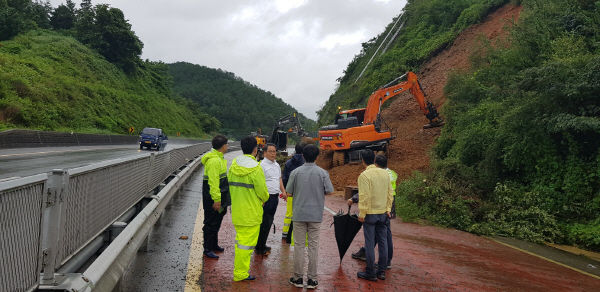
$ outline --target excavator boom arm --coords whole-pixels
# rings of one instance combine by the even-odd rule
[[[425,98],[425,94],[421,88],[415,73],[411,72],[407,72],[407,73],[378,89],[369,98],[366,108],[364,119],[364,124],[370,124],[375,122],[383,104],[389,99],[409,90],[418,103],[420,108],[428,119],[431,121],[438,116],[437,112],[431,103],[427,102]],[[405,75],[408,80],[394,85],[398,80],[403,79]]]

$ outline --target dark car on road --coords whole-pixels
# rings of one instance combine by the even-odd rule
[[[159,128],[144,128],[140,134],[139,141],[139,145],[141,150],[145,148],[149,149],[156,149],[157,151],[165,148],[168,142],[168,138],[166,134]]]

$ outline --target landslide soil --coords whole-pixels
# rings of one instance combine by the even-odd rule
[[[450,46],[426,62],[417,74],[428,100],[439,107],[445,103],[444,89],[449,75],[454,72],[467,71],[470,66],[470,57],[479,52],[484,46],[485,40],[493,45],[505,43],[508,35],[508,27],[518,20],[522,7],[509,4],[492,13],[480,24],[474,25],[462,32]],[[430,159],[429,153],[441,131],[441,128],[423,129],[423,125],[428,122],[411,94],[407,93],[393,99],[390,105],[382,113],[385,120],[391,128],[397,130],[397,136],[390,144],[388,156],[388,167],[396,171],[400,180],[407,178],[415,171],[426,172],[429,168]],[[357,184],[357,178],[364,168],[359,164],[352,164],[331,168],[327,162],[331,159],[332,153],[323,153],[316,163],[329,171],[331,180],[337,190],[343,190],[344,186]]]

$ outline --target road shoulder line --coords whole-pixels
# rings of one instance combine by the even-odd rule
[[[201,284],[201,279],[203,268],[203,228],[204,213],[203,210],[203,202],[201,200],[198,208],[191,245],[190,248],[186,277],[185,282],[186,280],[184,291],[189,292],[197,292],[202,291],[200,284]]]
[[[600,279],[600,277],[596,275],[586,272],[582,270],[565,264],[551,259],[546,257],[526,250],[510,244],[508,243],[503,242],[494,238],[485,236],[485,238],[500,244],[514,249],[525,253],[539,258],[553,263],[567,268],[588,276],[592,277],[596,279]]]

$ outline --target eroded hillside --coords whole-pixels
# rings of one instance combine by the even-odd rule
[[[450,74],[455,71],[468,70],[471,56],[482,50],[486,43],[494,45],[501,45],[507,43],[508,29],[519,17],[522,7],[509,4],[495,11],[479,24],[472,26],[461,33],[450,47],[444,50],[425,63],[417,74],[428,99],[436,105],[443,106],[445,98],[443,89]],[[389,167],[397,172],[400,179],[408,177],[413,171],[425,171],[429,166],[429,152],[440,132],[441,128],[428,129],[424,130],[422,126],[428,122],[421,112],[417,103],[411,95],[407,93],[393,99],[390,104],[383,112],[383,116],[387,124],[397,132],[397,138],[391,141],[388,155],[389,161]],[[364,167],[353,163],[342,166],[329,169],[330,175],[336,189],[340,190],[347,185],[356,185],[357,178]],[[324,162],[328,155],[324,154],[319,163],[322,167],[328,168]]]

